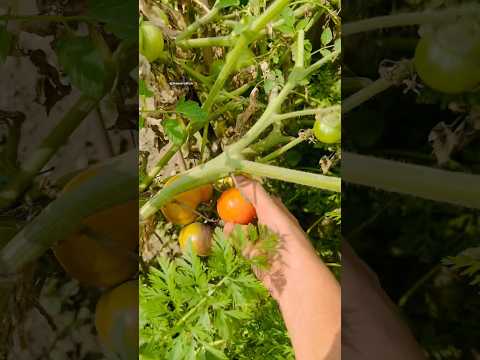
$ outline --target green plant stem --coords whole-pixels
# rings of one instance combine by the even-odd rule
[[[268,151],[273,148],[277,146],[288,142],[294,139],[293,137],[284,135],[282,132],[282,127],[277,122],[273,127],[272,131],[264,138],[255,143],[249,147],[244,149],[241,153],[246,156],[250,155],[258,155]]]
[[[14,274],[39,257],[49,248],[57,242],[68,237],[79,225],[85,218],[97,212],[131,200],[135,200],[138,196],[137,192],[133,191],[138,184],[138,152],[134,150],[111,159],[98,167],[94,176],[87,179],[76,187],[64,193],[58,198],[52,202],[34,219],[29,223],[12,239],[0,250],[0,274]]]
[[[258,162],[262,163],[266,163],[271,161],[275,159],[294,147],[298,145],[308,139],[308,137],[306,136],[302,136],[294,139],[280,148],[274,151],[268,155],[264,157],[259,159]]]
[[[297,40],[297,46],[295,60],[295,67],[299,68],[303,68],[304,66],[304,41],[305,33],[303,30],[299,30]]]
[[[208,86],[211,84],[211,79],[205,75],[201,74],[194,69],[184,63],[185,62],[180,61],[175,62],[186,72],[194,79]]]
[[[213,9],[202,17],[201,17],[191,24],[181,33],[176,37],[176,42],[184,40],[189,38],[202,26],[212,21],[219,15],[220,11],[219,7],[214,7]]]
[[[413,294],[424,284],[442,268],[442,264],[438,264],[429,271],[424,275],[409,288],[401,297],[398,302],[398,306],[401,307],[405,306],[405,305]]]
[[[239,164],[238,170],[243,173],[261,177],[265,177],[317,188],[337,192],[341,192],[341,179],[337,177],[328,176],[316,174],[269,165],[246,160],[241,160]]]
[[[338,50],[334,50],[336,51],[333,51],[329,54],[323,57],[322,58],[311,65],[305,70],[305,74],[303,74],[303,78],[305,78],[311,75],[311,74],[315,72],[327,63],[331,62],[332,61],[340,55],[340,51]]]
[[[319,114],[324,114],[340,110],[340,106],[339,105],[335,105],[325,108],[308,109],[281,114],[279,114],[275,115],[275,119],[279,121],[282,121],[287,119],[300,117],[305,116],[309,116]]]
[[[384,78],[380,78],[375,81],[342,101],[341,111],[343,115],[354,109],[373,97],[379,94],[393,86],[393,82]]]
[[[148,173],[143,180],[139,185],[139,191],[140,193],[146,190],[151,184],[154,179],[166,165],[171,159],[179,150],[181,146],[179,145],[171,144],[169,148],[160,159],[157,163]]]
[[[222,47],[227,47],[233,45],[233,39],[229,36],[220,36],[216,37],[211,37],[192,39],[177,41],[177,45],[183,48],[194,48],[211,47],[215,46]]]
[[[346,36],[378,29],[397,27],[418,25],[422,24],[441,23],[455,21],[462,16],[471,16],[473,15],[480,16],[480,6],[475,4],[471,4],[443,10],[437,10],[417,12],[396,14],[392,15],[382,16],[347,23],[342,26],[342,35]]]
[[[216,98],[223,88],[225,83],[230,75],[233,71],[237,61],[241,56],[241,55],[248,46],[248,39],[244,36],[239,36],[238,40],[235,45],[230,51],[227,55],[226,61],[220,72],[205,101],[202,106],[205,111],[210,112],[212,106],[215,102]],[[209,122],[206,123],[203,129],[202,143],[201,146],[201,160],[204,161],[204,155],[205,149],[208,139],[208,132]]]
[[[263,30],[267,25],[270,22],[280,14],[283,10],[290,2],[292,0],[275,0],[266,10],[261,16],[257,17],[251,25],[249,30],[254,34],[256,34]]]
[[[437,169],[429,167],[409,164],[361,155],[349,152],[342,152],[342,162],[347,165],[343,168],[342,176],[345,181],[355,184],[367,186],[390,192],[405,194],[435,201],[448,203],[480,210],[480,176]]]
[[[37,149],[32,154],[32,155],[23,162],[15,175],[9,182],[0,192],[0,209],[4,209],[12,205],[18,198],[25,191],[32,181],[62,145],[64,145],[68,138],[88,114],[97,107],[99,100],[83,95],[82,94],[74,105],[64,116],[57,125],[43,141]]]

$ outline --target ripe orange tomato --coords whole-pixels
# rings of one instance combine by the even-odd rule
[[[245,199],[237,188],[232,188],[223,192],[217,203],[217,211],[219,215],[224,221],[233,223],[246,225],[253,221],[256,217],[256,213],[255,209],[252,204]]]
[[[117,354],[123,359],[138,359],[138,336],[139,328],[138,324],[139,316],[138,304],[139,300],[138,295],[138,280],[129,281],[103,294],[96,305],[95,319],[95,323],[100,342],[109,350]]]
[[[67,273],[74,278],[85,284],[100,287],[110,287],[129,279],[137,270],[137,256],[136,251],[138,244],[138,201],[135,200],[103,210],[85,218],[78,230],[65,240],[61,241],[52,248],[57,259]],[[64,191],[69,191],[83,181],[96,174],[93,168],[79,174],[65,186]]]
[[[190,242],[192,243],[192,247],[196,254],[200,256],[207,256],[210,254],[212,243],[212,232],[210,227],[206,225],[196,222],[183,227],[179,235],[179,243],[182,251],[187,251]]]

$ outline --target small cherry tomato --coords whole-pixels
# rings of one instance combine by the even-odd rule
[[[212,232],[210,227],[206,225],[196,222],[183,227],[179,235],[179,243],[182,251],[187,251],[190,242],[192,243],[192,247],[196,254],[200,256],[207,256],[210,254],[212,243]]]
[[[138,304],[139,300],[138,293],[138,281],[134,280],[122,284],[117,287],[110,290],[102,295],[96,306],[95,319],[95,324],[100,342],[109,350],[119,355],[121,359],[138,359],[138,328],[139,315]]]
[[[164,42],[163,35],[161,29],[151,23],[147,21],[143,21],[140,26],[139,31],[139,37],[140,53],[146,57],[149,62],[152,62],[160,58],[163,52]]]
[[[480,67],[478,66],[480,55],[480,32],[475,27],[468,24],[454,24],[445,26],[436,32],[428,34],[421,38],[417,45],[415,52],[414,62],[417,73],[425,84],[438,91],[451,94],[460,93],[471,90],[480,84]]]
[[[96,286],[101,288],[113,286],[126,280],[135,273],[137,269],[138,223],[134,220],[138,215],[138,201],[134,200],[98,212],[84,219],[79,229],[69,237],[55,245],[52,249],[58,261],[67,273],[84,284]],[[89,178],[95,176],[96,168],[91,168],[81,173],[75,177],[64,187],[64,191],[70,191]]]
[[[172,223],[178,225],[186,225],[192,223],[198,216],[194,211],[202,200],[203,196],[202,192],[197,189],[193,189],[180,194],[175,197],[173,201],[165,205],[161,210],[165,217]],[[173,183],[178,176],[174,176],[165,183],[165,187]]]
[[[314,124],[314,128],[313,129],[315,137],[320,141],[327,144],[331,144],[340,142],[341,138],[341,122],[339,113],[333,112],[317,118]]]
[[[227,222],[246,225],[252,222],[256,217],[256,212],[254,206],[244,198],[240,192],[237,188],[232,188],[223,192],[217,203],[217,211],[221,219]]]

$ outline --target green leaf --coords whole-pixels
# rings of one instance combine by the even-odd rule
[[[195,102],[190,100],[186,101],[182,99],[176,106],[176,111],[182,114],[190,120],[190,126],[194,128],[201,128],[205,124],[208,119],[208,114],[205,110],[201,108],[199,104]]]
[[[213,347],[206,343],[203,343],[203,345],[207,351],[209,353],[215,357],[213,358],[224,360],[228,360],[228,359],[224,353],[224,352],[217,349]]]
[[[219,0],[215,3],[214,7],[221,9],[233,6],[237,6],[241,3],[240,2],[239,0]]]
[[[153,97],[154,95],[154,93],[149,89],[147,85],[143,79],[140,79],[139,84],[139,95],[142,96],[149,97]]]
[[[162,124],[164,129],[167,136],[173,144],[178,145],[182,145],[185,141],[187,137],[187,134],[185,128],[178,120],[174,119],[167,119],[162,122]]]
[[[125,0],[121,1],[117,0],[88,0],[88,15],[99,21],[106,23],[106,29],[122,39],[138,41],[138,2],[135,0]]]
[[[145,120],[143,117],[143,116],[140,115],[139,120],[139,129],[140,129],[144,128]]]
[[[328,27],[326,27],[322,33],[321,36],[321,43],[324,45],[326,45],[330,43],[333,39],[333,34],[330,28]]]
[[[295,17],[294,12],[291,8],[287,7],[282,12],[280,16],[283,21],[284,21],[277,29],[283,33],[288,34],[293,34],[295,31],[295,22],[296,18]]]
[[[9,54],[11,49],[13,36],[7,31],[6,26],[2,25],[1,27],[0,25],[0,63],[4,63],[6,59]]]
[[[106,63],[100,50],[94,44],[89,37],[76,37],[68,36],[60,39],[56,46],[56,51],[60,64],[72,83],[85,94],[97,98],[104,95],[111,76],[112,69]]]

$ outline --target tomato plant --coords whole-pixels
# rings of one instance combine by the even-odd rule
[[[139,294],[138,281],[128,281],[108,291],[101,296],[96,306],[95,317],[95,323],[99,338],[103,345],[123,359],[132,359],[138,357],[138,331],[139,311],[138,307],[139,301]]]
[[[151,9],[141,9],[142,16],[158,24],[157,7],[172,15],[167,29],[163,29],[168,59],[143,66],[140,78],[151,93],[144,91],[140,112],[143,120],[140,136],[142,145],[141,180],[139,187],[141,239],[140,251],[146,265],[142,270],[140,352],[145,358],[174,357],[261,359],[268,354],[276,354],[283,359],[293,359],[293,352],[276,303],[258,286],[250,266],[268,266],[268,257],[263,256],[247,261],[241,255],[248,238],[234,232],[228,239],[219,227],[225,222],[246,224],[249,236],[263,239],[266,254],[273,255],[278,238],[255,220],[256,212],[235,187],[235,175],[242,175],[260,180],[273,195],[280,195],[305,228],[311,227],[310,236],[318,254],[331,264],[338,265],[339,230],[340,150],[339,141],[327,146],[315,139],[312,128],[317,115],[324,116],[339,109],[340,93],[340,69],[337,61],[340,50],[339,15],[338,1],[298,3],[281,0],[262,2],[217,1],[203,6],[197,1],[193,5],[180,1],[156,3]],[[178,199],[207,185],[204,201],[191,201],[189,218],[181,223],[173,217],[182,213]],[[216,227],[209,252],[195,246],[197,240],[209,239],[209,232],[199,220],[209,226]],[[320,241],[322,219],[329,211],[338,215],[329,219],[329,241]],[[334,159],[327,169],[321,164],[323,158]],[[195,11],[184,13],[185,6],[193,6]],[[174,182],[164,180],[173,174],[177,174]],[[164,210],[176,204],[175,210],[168,214]],[[259,344],[255,341],[256,336],[266,340]],[[338,275],[337,266],[329,266]],[[191,244],[196,251],[186,251]],[[174,299],[166,306],[166,299]]]
[[[223,192],[217,203],[217,210],[220,218],[226,222],[230,222],[238,224],[242,224],[246,225],[253,221],[256,217],[256,212],[254,206],[247,200],[244,197],[239,190],[235,188],[232,188]]]
[[[182,229],[179,235],[179,243],[182,251],[186,251],[191,244],[193,250],[200,256],[206,256],[210,254],[212,243],[212,232],[211,228],[206,225],[199,223],[192,223],[182,228]]]

